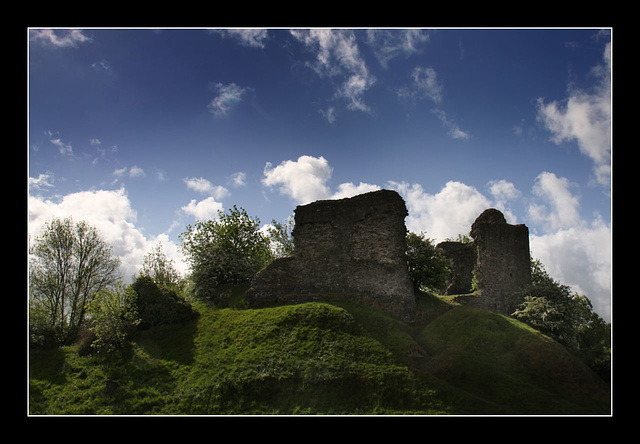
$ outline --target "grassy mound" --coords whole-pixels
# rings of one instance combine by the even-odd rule
[[[29,414],[475,414],[546,413],[551,414],[608,413],[607,387],[558,344],[515,321],[490,313],[454,305],[441,298],[423,295],[418,299],[419,321],[411,326],[385,313],[353,303],[309,303],[258,309],[217,309],[198,302],[193,305],[199,316],[183,325],[152,329],[140,335],[128,352],[112,357],[80,356],[74,346],[30,354]]]

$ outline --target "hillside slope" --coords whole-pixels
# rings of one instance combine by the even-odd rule
[[[74,346],[46,352],[31,352],[29,414],[461,414],[609,414],[608,387],[561,346],[518,322],[484,311],[451,305],[438,298],[426,296],[419,299],[420,321],[411,326],[385,313],[351,303],[309,303],[259,309],[218,309],[197,303],[198,318],[182,326],[165,327],[139,336],[130,351],[122,356],[108,358],[79,356]]]

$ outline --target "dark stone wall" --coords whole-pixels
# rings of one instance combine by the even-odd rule
[[[502,213],[496,209],[488,209],[483,212],[472,225],[471,234],[477,249],[477,262],[475,270],[478,292],[477,297],[469,301],[473,304],[482,308],[507,315],[511,315],[522,301],[517,295],[518,291],[531,283],[531,272],[528,228],[524,225],[512,225],[507,223]]]
[[[404,220],[408,213],[404,201],[398,193],[388,190],[380,190],[341,200],[324,200],[297,207],[295,211],[295,226],[293,233],[295,244],[293,257],[277,259],[256,275],[246,295],[247,304],[252,307],[338,298],[357,300],[371,306],[389,311],[407,319],[413,318],[416,308],[412,284],[408,272],[406,257],[406,229]]]
[[[451,272],[444,294],[450,295],[470,293],[472,290],[472,283],[473,271],[476,265],[477,259],[476,249],[474,244],[451,241],[444,241],[435,246],[442,249],[444,256],[449,259]]]

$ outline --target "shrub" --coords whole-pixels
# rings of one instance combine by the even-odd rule
[[[118,288],[100,291],[91,302],[88,307],[89,325],[89,331],[81,335],[78,350],[80,354],[85,354],[89,351],[86,346],[90,345],[91,350],[101,353],[109,353],[123,349],[127,345],[137,326],[140,322],[135,304],[135,291],[130,287],[119,286]]]
[[[131,286],[135,292],[135,303],[140,319],[140,329],[146,329],[161,325],[181,323],[193,318],[195,314],[190,304],[180,297],[174,288],[159,286],[148,276],[141,275],[137,279]]]

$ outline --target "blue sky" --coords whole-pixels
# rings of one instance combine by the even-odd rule
[[[590,297],[597,312],[609,320],[611,311],[611,29],[306,29],[28,29],[28,94],[29,228],[32,236],[53,216],[70,216],[96,225],[121,258],[124,278],[130,277],[141,264],[143,256],[159,241],[183,273],[178,235],[197,219],[216,218],[217,210],[239,205],[264,223],[286,220],[297,205],[323,199],[346,197],[380,188],[396,189],[405,199],[409,212],[407,228],[439,241],[465,233],[481,211],[492,206],[504,212],[508,221],[529,226],[532,253],[557,280]]]

